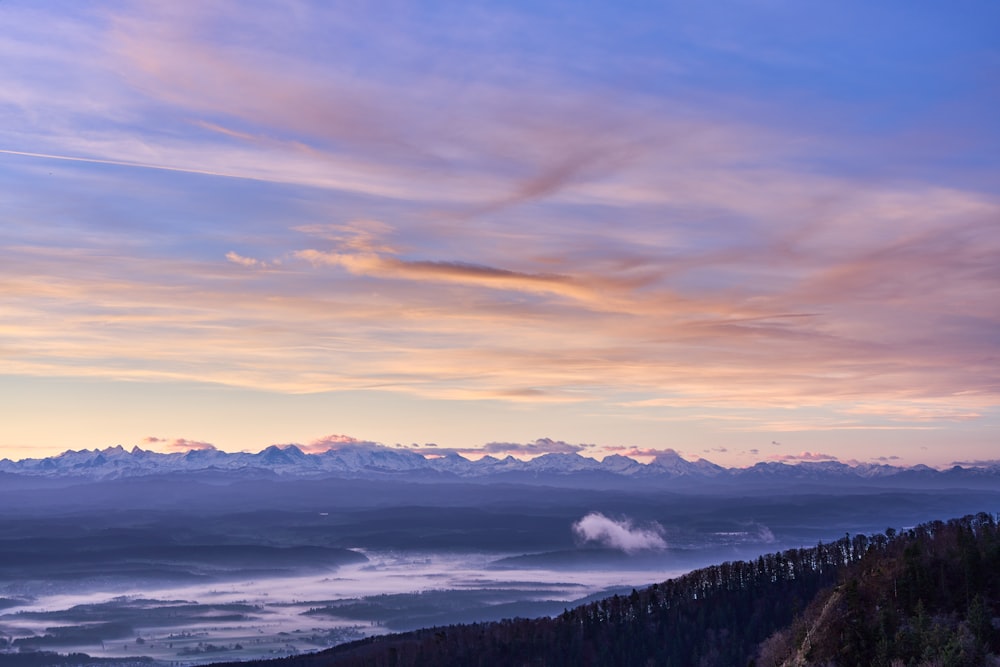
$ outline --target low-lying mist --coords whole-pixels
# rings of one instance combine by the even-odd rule
[[[205,661],[284,655],[321,648],[367,635],[445,623],[558,613],[574,601],[633,585],[634,580],[663,579],[676,573],[666,568],[658,571],[577,570],[569,574],[546,569],[490,570],[495,554],[369,553],[367,562],[289,576],[251,578],[234,577],[168,586],[162,579],[137,577],[128,588],[119,582],[109,591],[100,580],[73,581],[74,592],[60,593],[55,586],[18,585],[20,596],[0,613],[0,632],[15,650],[48,650],[85,653],[102,657],[150,656],[163,660]]]
[[[367,635],[452,623],[557,614],[578,603],[657,582],[701,566],[838,538],[844,534],[905,527],[930,519],[997,508],[1000,492],[882,491],[844,495],[810,493],[735,497],[501,486],[349,485],[347,493],[332,479],[326,485],[270,482],[251,487],[173,488],[173,495],[113,505],[107,488],[65,489],[62,498],[32,504],[22,494],[18,508],[0,503],[0,589],[0,652],[39,650],[117,658],[142,655],[165,661],[196,663],[287,655],[321,648]],[[228,499],[219,505],[203,502],[206,494]],[[248,501],[234,511],[235,495]]]
[[[663,538],[664,528],[654,521],[647,527],[634,526],[631,519],[625,518],[617,520],[611,519],[598,512],[591,512],[573,524],[573,532],[585,543],[597,543],[612,549],[617,549],[629,554],[644,550],[661,551],[666,549],[667,545]]]

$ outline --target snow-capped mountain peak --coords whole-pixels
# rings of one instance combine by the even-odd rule
[[[265,470],[280,477],[403,478],[414,481],[440,481],[452,478],[485,481],[493,479],[522,483],[565,483],[577,476],[588,483],[628,485],[632,483],[678,485],[707,483],[776,484],[784,481],[806,483],[887,483],[896,480],[913,484],[942,479],[952,482],[964,479],[990,484],[1000,480],[1000,465],[954,467],[944,472],[922,465],[906,468],[880,463],[850,465],[839,461],[802,462],[794,465],[782,462],[761,462],[746,468],[725,468],[705,459],[687,460],[672,448],[661,451],[648,465],[618,454],[609,455],[601,461],[575,453],[547,453],[526,461],[509,455],[501,460],[489,455],[473,461],[450,449],[425,455],[413,450],[364,442],[337,442],[320,454],[308,452],[294,444],[272,445],[256,453],[230,453],[209,447],[166,454],[134,447],[130,451],[119,445],[100,449],[69,450],[46,459],[0,460],[0,472],[20,475],[101,479],[206,471],[236,475]]]

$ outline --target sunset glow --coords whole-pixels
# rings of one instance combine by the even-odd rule
[[[206,447],[256,451],[272,444],[360,441],[531,456],[553,451],[644,456],[669,448],[733,467],[768,460],[894,461],[938,465],[999,458],[1000,410],[1000,124],[997,120],[1000,5],[742,3],[523,4],[178,2],[33,3],[14,0],[0,4],[0,458],[16,459],[119,444],[166,451]]]

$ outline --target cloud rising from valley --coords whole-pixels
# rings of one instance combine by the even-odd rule
[[[668,546],[662,536],[663,528],[655,522],[644,528],[635,526],[630,519],[614,520],[598,512],[591,512],[573,524],[573,532],[584,542],[596,542],[606,547],[629,553],[646,550],[662,550]]]

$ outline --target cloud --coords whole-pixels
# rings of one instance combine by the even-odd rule
[[[860,415],[878,417],[894,422],[908,422],[970,421],[982,418],[984,410],[973,410],[951,405],[943,401],[939,404],[919,403],[909,401],[885,405],[860,404],[844,410],[844,414]]]
[[[646,459],[651,460],[662,454],[676,450],[670,449],[665,450],[657,448],[617,445],[607,445],[599,447],[604,451],[614,454],[640,460]]]
[[[383,445],[370,441],[361,440],[348,435],[336,434],[331,434],[315,440],[305,445],[297,445],[301,450],[307,453],[323,453],[330,450],[336,450],[344,448],[383,448]]]
[[[772,530],[766,525],[755,522],[751,522],[748,526],[753,530],[756,537],[759,541],[770,544],[775,542],[776,538]]]
[[[509,81],[492,81],[481,75],[475,88],[437,76],[424,76],[421,86],[400,85],[399,77],[363,76],[340,55],[327,60],[300,47],[311,39],[282,44],[263,38],[254,50],[227,39],[202,39],[200,31],[223,25],[234,34],[274,34],[274,25],[283,25],[288,34],[301,34],[322,25],[320,34],[334,41],[350,20],[317,10],[309,22],[294,21],[282,13],[260,8],[255,12],[170,8],[117,15],[108,43],[125,79],[155,103],[180,109],[211,136],[279,154],[270,166],[229,160],[233,172],[265,171],[280,181],[282,168],[304,156],[315,162],[314,176],[353,162],[352,190],[414,198],[431,189],[418,186],[447,179],[451,194],[448,202],[479,215],[521,202],[553,195],[581,177],[615,170],[624,146],[649,151],[648,142],[619,141],[616,134],[599,131],[607,126],[601,107],[565,101],[571,91],[548,92],[543,81],[531,95],[509,93]],[[421,61],[429,57],[446,70],[452,65],[444,40],[431,38],[434,49],[414,43],[410,29],[395,30],[369,16],[364,33],[385,35],[368,41],[399,53],[404,43],[422,50]],[[434,98],[458,101],[443,115]],[[310,171],[299,168],[288,171],[306,176]],[[525,114],[526,100],[535,113]]]
[[[0,131],[4,182],[9,182],[0,272],[0,372],[9,375],[210,383],[275,392],[392,391],[429,399],[515,402],[526,410],[553,403],[624,406],[630,418],[670,420],[682,408],[706,414],[741,408],[740,431],[939,429],[961,421],[977,429],[993,425],[1000,394],[996,301],[999,205],[994,195],[941,164],[916,159],[933,177],[879,179],[893,167],[864,156],[872,139],[817,133],[759,114],[744,115],[704,90],[689,98],[619,84],[580,88],[577,68],[524,67],[524,54],[479,51],[511,25],[539,29],[513,10],[510,23],[470,20],[470,8],[427,23],[408,14],[387,25],[374,13],[303,6],[292,12],[260,5],[248,9],[228,3],[138,3],[110,12],[7,10],[0,55],[24,65],[0,73],[9,113]],[[77,203],[73,224],[56,224],[68,195]],[[250,270],[270,267],[268,257],[283,257],[282,271]],[[791,408],[823,414],[780,419]],[[365,34],[363,51],[342,50]]]
[[[808,451],[803,451],[797,454],[773,455],[767,458],[774,461],[785,461],[789,462],[800,461],[837,461],[838,457],[834,455],[820,453],[816,453]]]
[[[761,524],[758,531],[758,535],[762,542],[771,543],[777,541],[771,529]]]
[[[313,249],[295,251],[294,256],[317,266],[323,265],[340,267],[355,275],[410,281],[430,281],[496,289],[548,293],[577,298],[586,298],[592,296],[592,292],[567,276],[525,273],[483,265],[452,261],[403,260],[374,253],[326,252]]]
[[[360,253],[389,254],[397,254],[398,250],[384,241],[394,230],[385,223],[377,220],[367,219],[357,219],[343,224],[331,223],[316,223],[297,225],[292,230],[305,234],[321,238],[334,243],[337,247]]]
[[[442,447],[435,443],[413,444],[405,447],[410,451],[426,456],[437,457],[456,454],[464,457],[479,458],[485,455],[496,456],[509,455],[517,458],[528,459],[547,454],[585,454],[597,446],[590,444],[574,444],[548,438],[541,438],[533,442],[525,443],[491,442],[477,447]]]
[[[166,439],[153,436],[146,436],[142,442],[146,444],[158,445],[170,451],[212,450],[217,449],[215,445],[208,442],[192,440],[184,438]]]
[[[270,263],[254,258],[243,256],[233,251],[228,251],[225,256],[228,261],[249,268],[266,268],[270,266]]]
[[[514,454],[534,456],[545,454],[556,453],[568,454],[581,452],[593,445],[573,444],[547,438],[541,438],[533,442],[521,444],[517,443],[491,442],[476,450],[490,454]]]
[[[992,468],[1000,466],[1000,459],[977,459],[975,460],[953,461],[949,464],[953,466],[972,467],[981,467]]]
[[[644,528],[634,526],[628,518],[616,521],[598,512],[591,512],[572,525],[573,531],[583,542],[596,542],[607,548],[617,549],[629,553],[646,550],[665,550],[667,545],[662,536],[663,528],[655,522]]]
[[[604,157],[597,149],[583,153],[571,154],[554,163],[542,167],[539,173],[514,186],[511,192],[493,200],[467,209],[458,217],[473,217],[495,212],[507,207],[525,203],[551,195],[580,179],[590,170],[602,162]]]
[[[454,455],[465,457],[479,458],[484,454],[483,450],[476,448],[462,448],[442,447],[434,443],[418,444],[414,443],[402,447],[408,451],[416,453],[431,459]]]

